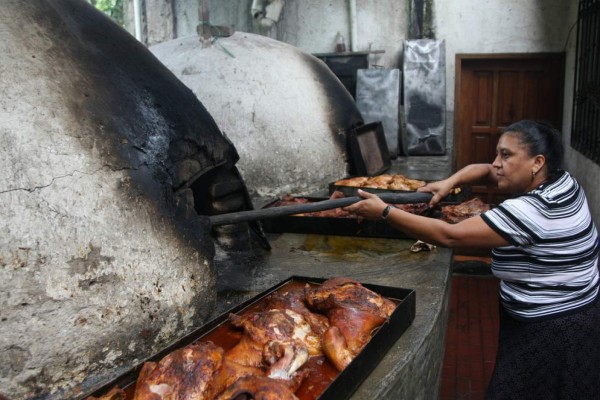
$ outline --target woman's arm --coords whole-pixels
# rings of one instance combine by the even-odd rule
[[[394,227],[404,232],[410,236],[431,244],[452,248],[460,247],[491,248],[510,245],[505,239],[488,226],[480,216],[472,217],[455,224],[451,224],[441,220],[419,216],[395,208],[391,208],[388,218],[389,223]]]
[[[473,217],[456,224],[450,224],[441,220],[415,215],[392,207],[386,219],[392,226],[415,238],[428,243],[450,248],[463,247],[491,248],[510,245],[506,240],[487,225],[480,216]],[[381,219],[383,212],[387,205],[377,195],[360,190],[358,194],[365,199],[344,208],[345,210],[364,218],[374,220]]]
[[[491,164],[472,164],[463,168],[444,180],[432,182],[417,190],[421,192],[427,192],[434,193],[429,205],[433,206],[440,202],[443,198],[449,194],[453,188],[459,187],[464,185],[496,183],[497,181],[495,172]]]

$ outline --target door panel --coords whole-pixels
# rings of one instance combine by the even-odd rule
[[[497,72],[498,78],[498,95],[497,113],[498,117],[495,125],[500,126],[506,126],[520,118],[521,112],[519,90],[520,79],[519,74],[515,71],[503,71],[501,70]]]
[[[543,96],[543,89],[541,71],[525,71],[524,90],[524,96],[525,98],[523,115],[531,115],[533,119],[541,119],[544,115],[544,102],[532,101],[537,95]]]
[[[491,163],[495,157],[495,148],[502,128],[522,119],[547,120],[559,128],[562,117],[562,96],[564,61],[564,54],[493,55],[487,56],[457,56],[457,71],[455,133],[455,171],[471,163]],[[505,197],[492,188],[480,186],[472,188],[474,194],[489,202],[496,202]]]
[[[474,100],[473,109],[475,113],[475,116],[473,120],[473,125],[478,126],[490,126],[492,122],[492,104],[490,101],[493,95],[493,73],[490,71],[474,71],[475,75],[475,80],[473,88],[474,96]]]
[[[472,136],[472,155],[470,163],[488,163],[489,161],[486,155],[489,153],[491,145],[491,135],[487,134],[476,134]]]

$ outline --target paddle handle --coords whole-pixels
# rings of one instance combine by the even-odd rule
[[[255,210],[250,210],[231,213],[208,216],[212,226],[217,226],[259,220],[274,218],[303,213],[315,212],[348,206],[364,199],[358,196],[354,196],[303,204],[296,204],[284,206],[266,208]],[[377,195],[385,202],[395,204],[428,203],[432,197],[432,193],[410,192],[405,193],[382,193]]]

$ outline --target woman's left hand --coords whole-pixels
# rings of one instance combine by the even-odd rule
[[[349,212],[362,218],[373,220],[381,219],[384,210],[387,204],[376,195],[359,189],[357,194],[364,199],[358,202],[343,208],[343,210]]]

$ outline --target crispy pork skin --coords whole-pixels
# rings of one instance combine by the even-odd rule
[[[368,289],[355,280],[347,277],[336,277],[325,281],[321,286],[306,289],[306,301],[309,307],[318,311],[328,313],[331,309],[338,308],[352,308],[357,309],[387,318],[391,315],[396,306],[392,301]]]
[[[393,302],[364,287],[358,282],[352,279],[344,277],[338,277],[325,281],[320,287],[312,288],[306,287],[306,301],[310,307],[326,314],[329,318],[330,326],[322,338],[323,352],[339,371],[343,370],[356,356],[369,341],[374,330],[386,321],[393,312],[396,306]]]
[[[309,324],[313,332],[318,335],[322,335],[326,331],[329,326],[329,321],[327,317],[321,314],[312,312],[307,308],[305,300],[305,292],[301,287],[300,289],[287,291],[282,293],[272,293],[266,300],[266,304],[265,309],[277,309],[282,310],[289,309],[301,315]]]
[[[253,312],[242,315],[231,314],[230,319],[232,325],[242,328],[244,333],[239,343],[226,353],[229,358],[234,359],[241,363],[256,367],[265,366],[267,370],[266,376],[286,380],[293,380],[296,372],[308,361],[309,355],[317,355],[322,354],[320,335],[315,333],[308,322],[297,312],[287,309],[280,310],[276,309]]]
[[[214,389],[212,385],[212,380],[216,373],[221,367],[223,359],[223,349],[210,342],[197,342],[172,352],[156,363],[152,362],[145,363],[136,384],[134,400],[159,400],[192,399],[197,400],[212,399],[214,395]]]
[[[225,356],[221,367],[215,375],[211,384],[212,389],[211,393],[218,395],[241,378],[252,376],[260,377],[264,376],[264,372],[261,368],[243,365]]]
[[[341,372],[350,363],[369,341],[372,335],[374,329],[378,327],[386,321],[386,319],[377,315],[351,308],[334,308],[328,312],[331,322],[331,326],[325,334],[322,341],[324,353],[336,368]]]

